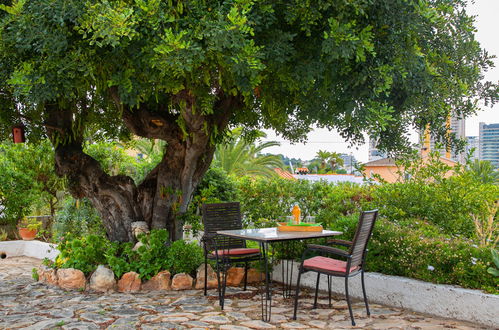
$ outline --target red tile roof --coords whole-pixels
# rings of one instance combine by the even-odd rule
[[[274,171],[282,178],[290,180],[297,180],[291,173],[282,169],[278,168],[274,168]]]

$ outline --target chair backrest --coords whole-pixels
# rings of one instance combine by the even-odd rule
[[[240,248],[246,247],[244,240],[219,236],[215,236],[217,231],[226,230],[233,230],[242,229],[242,222],[239,202],[232,202],[228,203],[223,203],[203,204],[202,209],[202,215],[204,227],[204,237],[215,238],[216,242],[216,247],[208,241],[207,244],[207,249],[211,250],[215,248],[219,249]]]
[[[359,221],[353,241],[349,252],[351,256],[350,268],[351,267],[363,266],[367,244],[372,233],[377,216],[379,210],[375,209],[377,210],[365,211],[360,214]]]

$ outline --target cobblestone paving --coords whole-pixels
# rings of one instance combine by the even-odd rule
[[[93,293],[70,291],[48,287],[34,281],[31,277],[31,269],[39,265],[40,260],[22,257],[0,260],[0,329],[145,329],[235,329],[308,329],[312,328],[335,329],[363,328],[370,329],[476,329],[481,327],[472,324],[422,315],[398,309],[371,304],[372,317],[367,317],[362,303],[354,303],[354,310],[357,326],[351,328],[346,302],[341,300],[333,301],[333,309],[327,308],[327,299],[321,299],[319,309],[312,309],[312,298],[301,299],[298,321],[292,321],[292,300],[285,300],[276,295],[272,306],[272,318],[270,323],[261,322],[260,316],[260,297],[253,288],[250,292],[229,288],[224,311],[219,309],[215,290],[210,290],[210,296],[204,297],[201,290],[194,290],[175,292],[157,292],[130,294],[114,293],[105,295]]]

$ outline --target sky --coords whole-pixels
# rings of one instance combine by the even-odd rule
[[[267,153],[282,154],[291,158],[300,158],[303,160],[308,160],[313,159],[319,150],[332,151],[341,153],[352,154],[359,161],[364,162],[368,162],[368,147],[367,143],[363,145],[351,146],[341,138],[337,132],[323,129],[316,129],[308,135],[308,143],[291,144],[273,133],[273,131],[267,130],[267,138],[264,140],[271,140],[280,142],[282,146],[265,149]],[[481,46],[491,54],[499,56],[499,41],[497,27],[497,15],[499,12],[499,0],[475,0],[475,2],[468,4],[468,13],[476,16],[475,28],[477,28],[476,39],[480,42]],[[477,115],[466,120],[466,136],[478,136],[478,127],[480,122],[491,123],[499,123],[499,105],[496,104],[493,108],[481,106],[482,110]],[[485,73],[485,80],[495,82],[499,82],[499,58],[494,58],[495,67]],[[416,142],[418,136],[414,134],[411,137],[411,141]]]

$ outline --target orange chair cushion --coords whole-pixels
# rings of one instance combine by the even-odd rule
[[[304,268],[334,272],[342,273],[346,273],[347,262],[343,261],[334,259],[320,256],[315,257],[311,258],[304,261]],[[360,267],[356,266],[349,269],[351,273]]]
[[[236,249],[222,250],[217,250],[218,256],[231,256],[235,257],[240,256],[244,256],[258,254],[260,253],[260,250],[256,248],[234,248]],[[212,252],[212,255],[216,256],[216,252]]]

